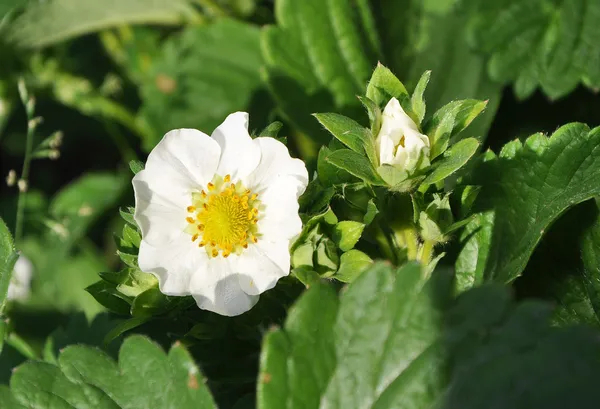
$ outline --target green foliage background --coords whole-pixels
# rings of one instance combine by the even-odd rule
[[[482,407],[519,408],[597,407],[600,310],[600,222],[597,199],[600,195],[600,35],[600,3],[596,0],[60,0],[0,0],[0,175],[21,170],[28,120],[16,82],[21,77],[36,100],[36,114],[44,118],[35,135],[39,141],[60,129],[65,135],[58,160],[33,160],[25,211],[24,235],[15,244],[36,267],[30,301],[7,305],[6,342],[0,356],[0,383],[0,407],[5,408],[319,408]],[[135,255],[140,241],[128,207],[133,206],[130,161],[142,161],[168,129],[193,127],[209,133],[229,112],[250,111],[250,127],[255,133],[279,120],[290,151],[320,175],[302,204],[307,216],[316,215],[327,204],[352,203],[333,214],[323,213],[304,237],[332,260],[341,254],[333,267],[316,258],[314,267],[321,276],[337,272],[340,281],[353,283],[343,292],[339,282],[324,286],[311,269],[295,266],[294,277],[283,279],[252,311],[229,320],[195,308],[188,298],[164,297],[137,273]],[[485,111],[460,134],[463,153],[431,173],[426,183],[440,182],[478,153],[468,165],[463,184],[483,186],[473,207],[476,216],[445,246],[438,276],[426,283],[415,264],[397,268],[377,263],[353,281],[372,260],[361,251],[377,251],[377,244],[359,239],[380,210],[372,203],[358,203],[357,178],[369,177],[376,186],[380,176],[343,172],[338,165],[364,148],[357,143],[369,121],[359,98],[379,61],[387,67],[413,92],[425,70],[432,73],[424,97],[429,131],[440,125],[433,113],[452,100],[467,100],[454,106],[465,111],[485,99]],[[18,189],[0,183],[0,231],[14,231]],[[347,124],[327,111],[354,118],[353,133],[337,136]],[[1,264],[14,247],[0,234]],[[140,381],[148,378],[164,393]],[[351,148],[345,149],[328,131]],[[98,365],[112,375],[100,375]]]

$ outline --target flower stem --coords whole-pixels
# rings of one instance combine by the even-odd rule
[[[433,251],[435,244],[435,242],[430,240],[426,240],[423,244],[421,248],[420,261],[423,266],[428,266],[431,261],[433,255]]]
[[[416,232],[414,228],[409,228],[404,231],[404,233],[407,249],[407,255],[409,260],[417,260],[417,256],[418,250],[417,246],[418,244],[418,238]]]
[[[22,171],[19,179],[25,182],[25,187],[23,188],[19,185],[19,192],[16,217],[15,230],[15,242],[19,243],[22,237],[23,221],[26,197],[30,166],[32,155],[33,136],[35,131],[35,124],[32,118],[29,118],[26,139],[26,147]]]

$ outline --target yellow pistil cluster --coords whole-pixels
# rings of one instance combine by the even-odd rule
[[[190,215],[185,219],[189,224],[184,231],[191,235],[191,240],[205,249],[209,257],[216,257],[220,254],[226,258],[232,253],[240,254],[252,243],[257,243],[259,236],[257,223],[260,217],[262,208],[258,195],[245,188],[241,181],[232,184],[230,174],[223,177],[215,175],[211,182],[207,184],[206,190],[192,193],[192,205],[186,209]]]

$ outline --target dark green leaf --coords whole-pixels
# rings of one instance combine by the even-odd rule
[[[343,113],[353,118],[360,114],[359,103],[355,96],[363,94],[364,87],[380,54],[378,39],[374,21],[367,0],[336,0],[325,6],[321,0],[282,0],[277,2],[275,9],[276,26],[267,27],[262,34],[262,47],[267,68],[265,78],[271,92],[284,116],[310,138],[324,142],[326,133],[308,117],[309,113],[334,111]]]
[[[148,2],[144,0],[121,0],[98,3],[92,0],[54,0],[50,2],[30,3],[23,14],[11,24],[10,39],[22,46],[31,47],[37,47],[46,46],[76,36],[116,26],[120,26],[133,23],[144,24],[152,23],[157,24],[179,24],[186,20],[194,19],[196,13],[187,0],[167,0]]]
[[[98,281],[98,282],[87,287],[85,290],[90,294],[102,305],[110,311],[120,315],[130,315],[130,303],[129,298],[125,296],[116,290],[115,286],[104,281]]]
[[[259,135],[261,137],[270,137],[275,138],[277,137],[279,132],[283,125],[280,121],[276,121],[270,124],[261,131]]]
[[[468,226],[463,235],[464,246],[457,263],[457,274],[466,280],[477,283],[487,279],[492,279],[507,282],[514,280],[524,269],[530,256],[547,228],[566,210],[576,204],[600,194],[600,159],[596,152],[600,142],[600,128],[590,129],[582,124],[569,124],[560,128],[550,137],[537,133],[522,143],[517,140],[506,145],[497,158],[489,158],[474,170],[474,182],[483,187],[473,209],[479,213]]]

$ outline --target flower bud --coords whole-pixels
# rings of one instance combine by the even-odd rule
[[[381,165],[388,164],[405,171],[411,172],[429,165],[430,143],[428,137],[420,133],[416,124],[405,112],[396,98],[392,98],[388,103],[385,108],[382,115],[382,124],[376,140],[379,157]]]
[[[8,187],[14,186],[17,180],[16,170],[11,169],[8,174],[6,178],[6,182]]]
[[[17,184],[20,192],[23,193],[27,192],[28,188],[28,184],[26,180],[22,179],[20,179]]]

